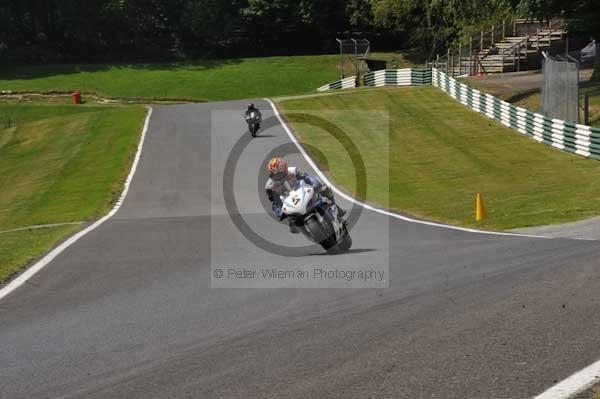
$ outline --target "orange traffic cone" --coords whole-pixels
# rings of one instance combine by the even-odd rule
[[[487,217],[487,215],[484,204],[483,199],[480,193],[477,194],[476,203],[476,221],[479,222],[483,220],[483,219]]]

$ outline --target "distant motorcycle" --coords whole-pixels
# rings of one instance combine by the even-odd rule
[[[250,132],[252,137],[256,137],[256,135],[260,127],[260,123],[262,122],[262,118],[260,112],[257,111],[259,110],[251,110],[253,111],[248,111],[245,116],[246,121],[248,125],[248,128]]]
[[[347,228],[347,222],[338,216],[338,206],[325,198],[315,191],[313,187],[301,180],[299,180],[297,184],[292,188],[287,196],[280,196],[282,203],[282,212],[286,217],[291,219],[290,223],[294,225],[311,241],[319,244],[329,253],[337,253],[347,251],[352,247],[352,241]]]

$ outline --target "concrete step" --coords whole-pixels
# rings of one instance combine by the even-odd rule
[[[519,42],[499,42],[497,43],[496,43],[495,47],[500,48],[510,48],[514,46]]]
[[[540,30],[538,33],[541,35],[547,35],[558,36],[562,35],[566,33],[566,31],[562,30]]]
[[[519,59],[523,60],[527,58],[527,54],[516,54],[513,56],[512,52],[511,54],[497,55],[489,55],[482,57],[478,58],[483,62],[487,62],[494,61],[501,62],[502,60],[506,60]]]
[[[508,42],[518,42],[522,41],[527,37],[525,36],[521,37],[519,36],[509,36],[504,38],[501,40]]]
[[[521,63],[526,61],[529,55],[538,53],[549,48],[555,41],[562,40],[567,31],[559,30],[541,29],[536,36],[507,36],[498,41],[494,44],[497,54],[490,55],[490,46],[481,51],[473,52],[473,56],[477,58],[480,63],[487,73],[495,73],[512,71],[516,71],[516,64]],[[460,58],[457,52],[453,58],[454,74],[464,73],[468,72],[469,68],[473,68],[474,62],[469,56],[465,56],[466,51],[462,49]]]

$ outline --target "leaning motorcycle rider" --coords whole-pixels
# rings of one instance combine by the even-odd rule
[[[320,181],[317,177],[304,172],[295,167],[288,167],[287,163],[283,158],[275,157],[268,164],[269,179],[266,184],[265,188],[267,196],[272,205],[272,209],[277,218],[281,221],[286,217],[283,213],[282,208],[283,205],[280,196],[285,195],[293,188],[297,181],[303,180],[314,188],[316,192],[319,192],[321,196],[326,198],[333,204],[335,200],[331,189]],[[296,226],[290,222],[290,232],[296,234],[300,232]],[[345,213],[338,205],[338,213],[340,217],[344,217]]]

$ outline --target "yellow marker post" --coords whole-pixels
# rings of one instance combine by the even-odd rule
[[[486,219],[487,215],[484,204],[483,199],[480,193],[477,194],[476,205],[476,220],[477,222],[482,221],[485,217]]]

